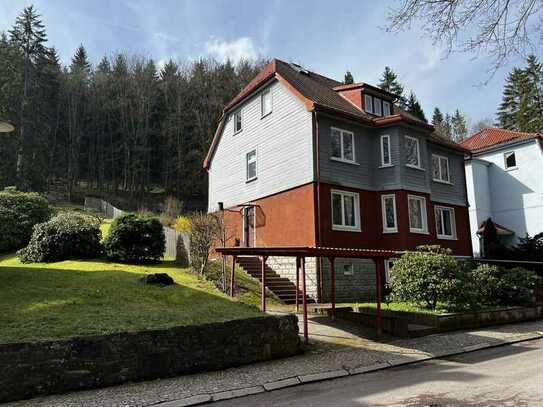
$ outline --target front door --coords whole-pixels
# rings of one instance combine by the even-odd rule
[[[245,247],[254,247],[255,233],[255,207],[245,207],[243,210],[243,239]]]

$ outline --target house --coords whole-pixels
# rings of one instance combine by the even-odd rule
[[[344,84],[305,69],[301,66],[277,60],[271,61],[225,108],[204,163],[209,175],[209,212],[224,208],[229,245],[329,247],[383,249],[401,251],[425,244],[438,244],[449,248],[457,256],[472,256],[464,166],[465,148],[436,134],[432,126],[400,110],[394,103],[396,96],[366,83]],[[337,301],[371,299],[375,288],[375,266],[371,260],[336,259],[336,279]],[[326,301],[328,297],[327,261],[308,260],[308,292],[315,300]],[[267,264],[280,281],[295,280],[295,260],[290,258],[269,258]]]
[[[519,237],[523,237],[527,234],[532,236],[543,231],[543,138],[540,134],[526,133],[496,128],[483,128],[461,143],[463,147],[470,150],[471,156],[466,162],[466,172],[472,243],[475,257],[482,255],[482,245],[480,240],[484,221],[490,218],[496,223],[498,234],[503,243],[510,246],[516,243]]]

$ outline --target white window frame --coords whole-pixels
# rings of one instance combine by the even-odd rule
[[[261,118],[263,118],[269,115],[273,112],[273,100],[272,93],[270,88],[264,90],[261,94],[260,98],[261,106]],[[269,102],[270,108],[269,112],[264,112],[264,99],[268,94],[269,96]]]
[[[436,154],[432,154],[432,177],[433,181],[441,183],[451,184],[450,175],[450,170],[449,159],[448,157]],[[434,170],[433,166],[434,162],[434,158],[437,158],[438,162],[439,178],[434,178]],[[445,160],[447,168],[447,174],[448,178],[446,179],[443,178],[441,163],[442,160]]]
[[[241,109],[238,109],[238,110],[234,112],[232,116],[233,120],[233,133],[234,135],[240,133],[243,129],[243,118]],[[240,128],[236,130],[236,116],[239,115],[240,119]]]
[[[381,196],[382,211],[383,233],[397,233],[398,231],[397,212],[396,207],[396,203],[395,194],[387,194]],[[391,228],[387,226],[386,215],[386,207],[385,203],[387,199],[389,199],[392,198],[394,213],[394,227]]]
[[[391,152],[391,140],[390,135],[382,135],[380,139],[381,155],[381,167],[391,167],[393,166]],[[388,155],[389,161],[387,164],[384,160],[384,140],[387,139],[388,141]]]
[[[455,208],[437,205],[434,208],[434,214],[436,218],[436,234],[438,239],[447,240],[457,240],[456,224],[455,215]],[[440,234],[438,229],[438,225],[437,218],[439,216],[443,226],[443,220],[442,211],[447,211],[451,213],[450,219],[451,221],[451,230],[452,234],[448,235]]]
[[[505,170],[509,171],[510,170],[514,170],[518,168],[518,165],[516,157],[516,152],[514,151],[509,151],[504,153],[504,166]],[[507,158],[512,155],[515,157],[515,166],[508,167],[507,164]]]
[[[343,275],[348,276],[353,276],[354,274],[354,264],[352,263],[346,263],[342,265],[343,271]],[[346,268],[350,267],[350,270],[348,271],[347,272]]]
[[[331,220],[332,230],[338,231],[361,232],[360,219],[360,207],[359,194],[355,192],[340,190],[333,189],[330,194],[331,204]],[[351,226],[345,225],[345,221],[344,196],[353,197],[354,199],[354,215],[355,225]],[[334,224],[333,201],[334,195],[341,195],[341,206],[342,224]]]
[[[415,141],[417,148],[417,157],[418,165],[411,164],[406,162],[405,166],[412,168],[419,169],[423,169],[422,166],[420,150],[420,142],[418,138],[407,135],[405,135],[405,144],[404,149],[407,154],[407,148],[406,149],[407,144],[407,140],[411,140]],[[406,156],[406,161],[407,159],[407,155]]]
[[[428,234],[428,220],[426,202],[426,198],[421,196],[413,195],[408,195],[408,199],[407,201],[408,205],[407,212],[408,210],[409,229],[411,233]],[[411,200],[417,200],[421,201],[422,219],[422,229],[411,227],[411,214],[409,204]]]
[[[391,103],[387,101],[383,100],[383,116],[386,116],[391,115],[392,112],[391,107]],[[385,106],[387,107],[385,110]]]
[[[352,164],[358,164],[356,161],[356,146],[354,134],[353,132],[335,127],[332,127],[330,134],[330,143],[332,143],[333,131],[338,131],[340,134],[340,149],[341,157],[337,157],[332,155],[332,150],[331,152],[330,159],[336,161]],[[344,135],[346,134],[350,135],[352,140],[352,144],[353,160],[345,158],[344,147]]]
[[[392,266],[391,263],[392,263],[398,260],[397,258],[388,258],[390,259],[385,259],[384,264],[385,262],[385,268],[384,272],[385,282],[386,284],[390,284],[390,270]]]
[[[382,99],[375,97],[373,99],[373,106],[374,114],[378,116],[382,116]],[[378,106],[378,109],[375,107]]]
[[[364,110],[368,113],[373,114],[373,96],[369,94],[364,94]]]
[[[245,158],[246,178],[246,182],[250,182],[256,180],[258,177],[258,152],[256,148],[249,151],[245,154]],[[254,160],[255,166],[255,176],[253,177],[249,177],[249,164],[253,162]],[[250,163],[249,158],[249,154],[253,153],[254,151],[255,155],[254,153],[254,159]]]

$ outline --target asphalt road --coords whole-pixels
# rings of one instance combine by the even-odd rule
[[[304,406],[319,407],[342,406],[395,406],[410,407],[481,406],[543,406],[543,339],[506,346],[473,352],[453,357],[394,368],[372,373],[304,385],[212,404],[217,407],[236,406]]]

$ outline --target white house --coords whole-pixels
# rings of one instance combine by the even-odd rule
[[[506,245],[514,245],[519,238],[528,234],[532,236],[543,231],[543,138],[541,134],[519,132],[496,128],[485,128],[465,140],[461,145],[471,151],[471,157],[466,160],[466,179],[471,233],[474,256],[481,256],[481,244],[478,232],[483,222],[490,217],[497,225],[498,232]]]

